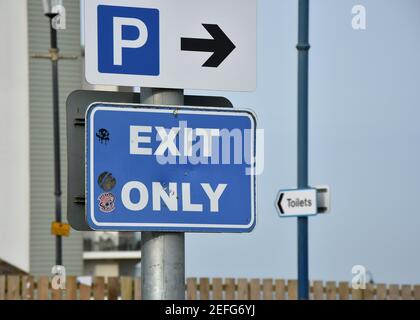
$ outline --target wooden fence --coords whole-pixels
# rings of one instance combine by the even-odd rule
[[[141,300],[141,279],[129,277],[93,277],[91,286],[80,283],[74,275],[66,277],[66,290],[52,290],[51,285],[51,279],[46,276],[34,277],[30,276],[0,275],[0,300],[32,300],[58,300],[62,299],[69,300],[120,300]],[[274,300],[297,299],[297,280],[249,279],[217,278],[210,279],[206,278],[188,278],[186,284],[186,299],[191,300],[201,299],[206,300],[210,299],[217,300],[257,300],[261,299]],[[364,300],[376,299],[383,300],[420,300],[420,285],[387,285],[383,284],[369,285],[363,290],[355,290],[346,282],[338,282],[331,281],[325,282],[314,280],[311,284],[311,299],[320,300],[347,300],[351,299]]]

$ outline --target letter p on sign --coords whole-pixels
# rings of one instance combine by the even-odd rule
[[[159,24],[159,10],[151,8],[139,8],[99,5],[98,10],[98,71],[102,73],[112,73],[157,76],[160,72]]]
[[[122,65],[122,52],[123,48],[140,48],[144,46],[147,41],[148,37],[148,33],[146,25],[140,20],[133,18],[113,17],[113,24],[114,44],[113,42],[114,52],[114,65]],[[125,40],[122,36],[122,32],[123,26],[132,26],[137,28],[138,32],[138,38],[131,40]]]

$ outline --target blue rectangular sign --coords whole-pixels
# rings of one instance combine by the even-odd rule
[[[256,221],[256,199],[255,162],[256,121],[252,111],[212,108],[128,105],[93,103],[86,112],[86,169],[87,185],[86,196],[87,202],[86,217],[89,225],[93,230],[136,231],[215,232],[249,232],[254,228]]]
[[[98,71],[102,73],[113,73],[155,76],[160,74],[159,47],[159,10],[151,8],[134,8],[118,6],[103,5],[99,5],[97,9],[98,25]]]

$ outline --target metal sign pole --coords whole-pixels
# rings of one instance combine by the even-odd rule
[[[142,243],[141,250],[142,254],[141,263],[142,293],[142,299],[147,300],[185,300],[185,233],[155,232],[142,232]],[[182,106],[184,103],[184,97],[183,90],[165,89],[141,88],[141,103],[153,105],[177,105]]]
[[[299,0],[298,45],[297,43],[298,57],[298,189],[304,189],[308,188],[308,60],[310,47],[309,42],[309,0]],[[309,299],[308,249],[308,217],[298,217],[298,299]]]

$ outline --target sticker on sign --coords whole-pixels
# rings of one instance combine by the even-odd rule
[[[106,104],[97,103],[90,106],[86,114],[86,132],[87,222],[92,229],[122,231],[126,230],[141,231],[249,232],[254,228],[256,221],[256,183],[255,179],[256,157],[256,120],[252,112],[245,110],[159,106]]]
[[[256,0],[214,0],[210,1],[198,0],[90,0],[85,2],[85,69],[87,82],[96,84],[191,89],[226,90],[239,91],[254,91],[256,86]]]

